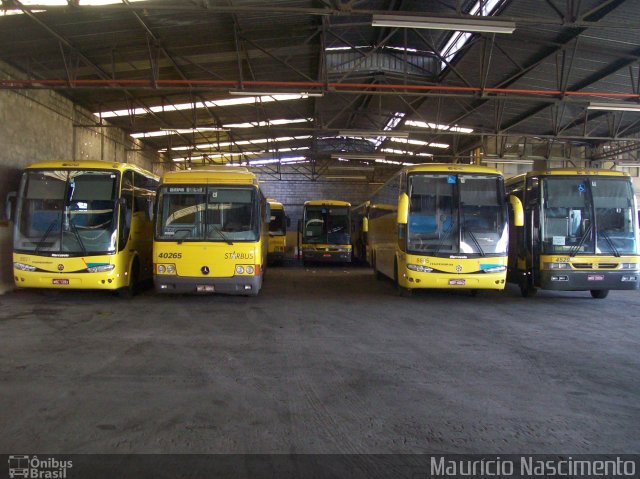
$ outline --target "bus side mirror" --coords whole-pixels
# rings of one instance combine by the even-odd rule
[[[297,229],[299,233],[302,233],[302,221],[303,220],[299,219],[297,225]]]
[[[286,216],[286,226],[289,227],[291,226],[291,220],[289,216]]]
[[[18,193],[14,191],[7,194],[5,208],[5,217],[8,222],[12,222],[14,217],[15,205],[15,201]]]
[[[362,219],[362,231],[363,233],[367,233],[368,231],[368,218],[364,217]]]
[[[513,214],[513,226],[520,227],[524,226],[524,214],[523,207],[522,203],[519,198],[514,195],[509,195],[508,200],[511,205]]]
[[[399,197],[398,203],[397,218],[397,223],[405,226],[408,222],[409,198],[406,193],[402,193]]]
[[[265,219],[269,224],[271,217],[271,209],[269,204],[267,202],[265,210]]]

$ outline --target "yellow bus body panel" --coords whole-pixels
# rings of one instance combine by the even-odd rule
[[[203,277],[212,278],[230,278],[236,276],[236,266],[248,266],[257,267],[262,271],[261,242],[242,243],[236,242],[232,245],[222,242],[186,242],[180,243],[163,241],[154,243],[154,262],[157,270],[157,264],[174,264],[176,268],[176,276],[181,277],[199,278]],[[207,266],[209,273],[203,275],[202,268]]]
[[[284,254],[286,247],[286,235],[274,235],[270,233],[268,243],[268,254]]]
[[[416,288],[453,289],[488,289],[501,290],[505,288],[507,257],[503,256],[461,259],[451,258],[430,257],[419,255],[405,254],[398,250],[398,264],[400,272],[399,282],[400,286],[410,289]],[[430,267],[439,272],[419,272],[410,270],[405,266],[409,264],[416,264]],[[483,268],[503,266],[505,271],[494,273],[485,273]]]
[[[31,272],[14,269],[14,278],[16,285],[21,288],[79,289],[102,289],[113,290],[128,286],[129,263],[133,256],[129,254],[95,255],[84,257],[49,257],[20,253],[13,253],[13,261],[38,268],[38,271]],[[114,270],[94,273],[86,271],[88,267],[93,266],[109,265],[114,264]]]
[[[273,232],[269,232],[268,247],[268,255],[270,259],[283,259],[286,249],[286,234],[274,234]],[[270,207],[271,211],[284,211],[284,204],[273,199],[266,199]]]

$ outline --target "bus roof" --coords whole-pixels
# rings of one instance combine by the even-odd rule
[[[71,160],[68,161],[61,160],[57,161],[45,161],[32,163],[25,168],[28,169],[103,169],[123,171],[126,170],[133,170],[153,177],[159,180],[159,177],[151,172],[131,163],[111,162],[96,160],[79,160],[75,161]]]
[[[227,184],[258,185],[257,176],[244,167],[220,167],[205,169],[172,171],[164,174],[162,180],[162,184]]]
[[[537,176],[581,176],[585,175],[592,176],[606,176],[627,177],[631,176],[628,173],[606,169],[576,168],[551,168],[546,170],[539,170],[531,171],[512,177],[507,180],[507,183],[513,183],[521,180],[526,177]]]
[[[284,209],[284,207],[282,203],[274,199],[268,198],[267,201],[269,204],[271,209]]]
[[[304,206],[344,206],[349,207],[352,205],[348,202],[337,200],[311,200],[306,202],[305,201]]]
[[[444,163],[429,163],[431,164],[426,164],[406,166],[404,170],[408,173],[419,172],[453,172],[475,173],[502,174],[496,169],[484,166],[464,164]]]

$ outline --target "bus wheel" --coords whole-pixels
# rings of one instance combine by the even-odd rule
[[[479,292],[479,289],[472,289],[470,290],[470,294],[473,298],[474,297],[478,296]]]
[[[535,296],[537,293],[537,288],[531,285],[527,284],[520,284],[520,289],[522,297],[526,298]]]
[[[603,299],[607,297],[609,293],[609,290],[590,290],[591,296],[596,299]]]
[[[139,279],[139,264],[137,259],[135,259],[132,266],[129,278],[129,283],[127,286],[117,289],[116,294],[121,298],[130,299],[135,295],[137,286]]]

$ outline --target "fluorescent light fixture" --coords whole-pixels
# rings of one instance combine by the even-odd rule
[[[248,128],[265,127],[278,126],[288,124],[304,123],[313,121],[313,118],[298,118],[294,119],[277,119],[262,121],[255,122],[233,123],[222,125],[226,128]]]
[[[376,131],[364,130],[342,130],[338,132],[338,136],[357,137],[387,137],[408,138],[410,132],[400,131],[388,131],[380,130]]]
[[[303,136],[287,137],[265,138],[261,138],[250,140],[241,140],[233,142],[229,141],[224,142],[206,143],[198,144],[194,146],[192,145],[173,147],[169,149],[172,151],[181,151],[198,150],[215,149],[217,150],[224,147],[237,146],[245,146],[289,141],[300,140],[307,140],[313,137],[310,135],[301,135]]]
[[[245,105],[254,105],[257,103],[265,103],[277,101],[281,101],[298,100],[306,97],[300,94],[275,94],[268,96],[246,96],[239,98],[232,98],[199,102],[161,105],[147,108],[137,108],[129,110],[126,109],[122,110],[98,112],[94,113],[95,116],[103,118],[118,117],[125,117],[135,115],[145,115],[151,113],[161,113],[206,108],[225,107]]]
[[[397,155],[410,156],[429,157],[433,157],[433,154],[429,153],[415,153],[411,151],[401,150],[389,148],[384,148],[379,151],[386,153]]]
[[[243,165],[248,166],[256,166],[263,165],[280,163],[281,164],[294,164],[307,163],[308,161],[306,157],[302,156],[292,157],[277,159],[279,158],[271,158],[252,160],[240,163]]]
[[[364,160],[372,160],[385,159],[385,156],[383,155],[371,153],[348,153],[335,153],[331,154],[331,159]]]
[[[320,91],[312,91],[290,92],[285,91],[273,92],[252,91],[246,90],[229,90],[229,94],[235,96],[270,96],[293,95],[297,95],[301,98],[316,97],[323,97],[324,93]]]
[[[407,162],[403,162],[392,160],[375,160],[375,163],[378,163],[395,165],[408,166],[413,165],[416,163]]]
[[[472,32],[499,33],[512,34],[516,27],[514,22],[498,20],[489,20],[482,18],[459,18],[427,17],[403,15],[393,15],[373,14],[372,26],[377,27],[392,27],[415,28]]]
[[[494,158],[496,159],[488,158],[481,159],[481,163],[486,164],[488,163],[493,164],[514,164],[531,165],[535,162],[532,160],[506,159]]]
[[[617,111],[633,111],[640,112],[640,104],[626,103],[590,102],[587,107],[588,110],[594,110]]]
[[[326,179],[331,180],[367,180],[367,176],[363,176],[355,175],[353,176],[325,176]]]
[[[333,165],[328,166],[328,170],[333,171],[344,171],[342,172],[357,171],[372,172],[376,169],[372,166],[347,166]],[[379,161],[381,160],[376,160]]]
[[[460,133],[472,133],[474,130],[471,128],[461,127],[457,125],[450,125],[435,123],[425,122],[417,120],[408,120],[405,122],[405,126],[410,126],[434,130],[448,131]]]
[[[227,132],[230,130],[227,128],[209,127],[198,127],[200,128],[180,129],[169,129],[171,128],[164,129],[164,128],[158,131],[153,131],[136,133],[132,133],[130,136],[133,138],[148,138],[155,137],[168,136],[176,134],[193,134],[201,132]]]

